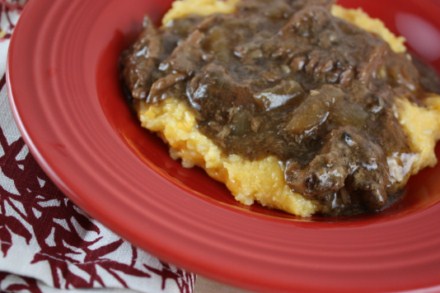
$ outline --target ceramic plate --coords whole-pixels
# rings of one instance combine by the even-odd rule
[[[8,69],[8,80],[12,106],[17,122],[32,153],[55,183],[75,202],[93,216],[130,241],[163,259],[200,274],[241,287],[269,291],[359,292],[412,290],[429,288],[440,291],[440,168],[426,170],[411,180],[404,201],[381,215],[336,220],[319,218],[302,219],[256,206],[249,208],[237,204],[223,186],[210,179],[199,169],[185,169],[169,158],[166,146],[155,136],[141,129],[125,103],[118,79],[118,59],[121,52],[139,34],[143,15],[148,14],[157,22],[169,6],[171,1],[157,0],[117,0],[71,1],[31,0],[23,13],[11,42]],[[383,1],[346,1],[340,3],[352,7],[362,5],[371,15],[382,18],[392,30],[406,36],[411,48],[426,61],[440,69],[440,6],[429,0]]]

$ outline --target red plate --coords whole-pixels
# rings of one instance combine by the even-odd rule
[[[411,181],[405,201],[382,215],[343,220],[319,219],[304,220],[258,207],[247,208],[236,203],[222,186],[207,177],[198,169],[186,170],[169,158],[166,146],[154,136],[140,128],[124,103],[118,81],[117,63],[119,54],[138,33],[143,15],[147,13],[157,21],[171,1],[135,0],[54,1],[50,0],[32,0],[26,7],[12,40],[9,57],[8,74],[11,102],[20,128],[33,154],[48,174],[65,193],[93,216],[127,239],[166,260],[203,275],[246,288],[270,291],[372,292],[425,289],[440,290],[440,167],[425,171]],[[363,5],[368,12],[385,20],[391,28],[407,36],[414,50],[440,70],[440,6],[428,0],[384,1],[346,1],[342,4],[350,6]]]

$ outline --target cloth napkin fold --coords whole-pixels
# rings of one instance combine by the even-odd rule
[[[103,292],[174,292],[193,293],[195,275],[161,261],[127,242],[90,217],[61,193],[38,166],[25,145],[13,120],[8,101],[6,84],[5,71],[8,46],[11,35],[26,1],[20,0],[0,0],[0,166],[0,290],[8,292],[66,292],[67,288],[73,292],[92,292],[96,291]]]

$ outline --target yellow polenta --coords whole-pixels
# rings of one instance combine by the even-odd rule
[[[257,161],[250,161],[237,155],[227,155],[208,138],[198,130],[196,120],[192,110],[182,101],[169,96],[166,100],[153,105],[142,103],[139,109],[139,116],[143,127],[158,133],[169,145],[171,156],[175,159],[181,159],[183,167],[201,166],[212,177],[226,184],[228,188],[237,200],[246,205],[251,205],[256,201],[264,206],[281,210],[300,216],[309,216],[319,211],[319,205],[299,194],[293,193],[285,182],[283,168],[276,157],[270,157]],[[440,97],[433,95],[426,100],[425,108],[417,106],[404,99],[398,100],[396,112],[402,127],[406,130],[412,149],[419,154],[414,158],[411,166],[413,175],[426,166],[433,166],[437,161],[434,152],[435,143],[440,137]],[[391,48],[398,53],[406,52],[403,38],[394,36],[384,25],[381,21],[371,18],[360,10],[345,9],[339,6],[333,6],[332,13],[336,16],[378,35],[390,44]],[[205,15],[215,13],[232,13],[238,0],[183,0],[175,1],[172,8],[164,17],[163,26],[174,19],[194,14]]]

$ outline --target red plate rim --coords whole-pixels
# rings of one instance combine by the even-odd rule
[[[273,217],[242,210],[196,196],[192,190],[182,185],[170,183],[170,179],[139,159],[121,138],[121,134],[108,121],[97,93],[97,77],[96,71],[105,43],[126,32],[120,26],[134,25],[130,14],[142,15],[138,10],[162,13],[166,5],[153,0],[135,0],[130,8],[124,0],[71,1],[31,0],[25,8],[11,41],[7,69],[7,76],[10,100],[16,121],[31,152],[49,176],[65,194],[94,217],[125,238],[165,260],[193,271],[224,282],[250,289],[269,291],[360,292],[429,289],[435,291],[440,289],[440,230],[437,223],[440,219],[440,205],[434,204],[399,216],[340,222],[312,222]],[[111,27],[113,19],[120,27]]]

